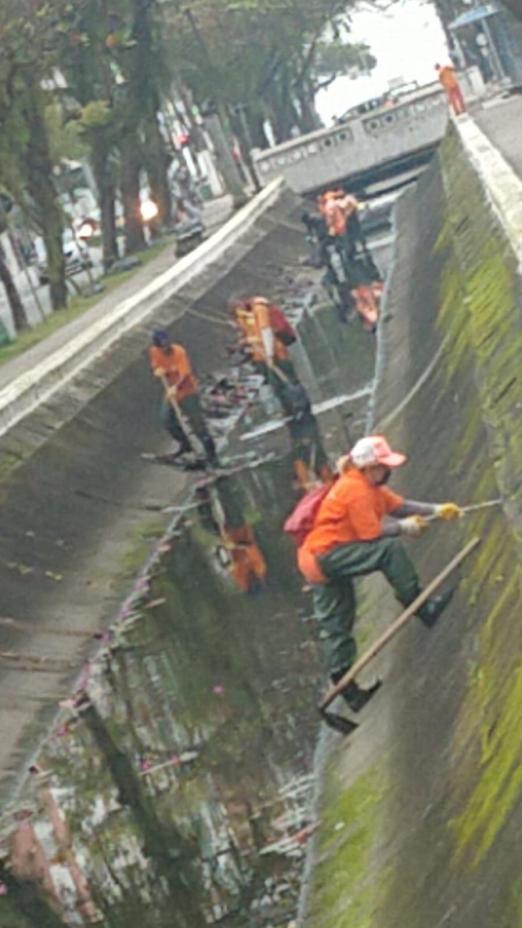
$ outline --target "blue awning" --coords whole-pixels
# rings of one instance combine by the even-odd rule
[[[500,12],[500,8],[498,4],[495,0],[491,0],[491,2],[475,7],[467,12],[462,14],[450,24],[449,28],[452,30],[474,23],[476,23],[485,18]]]

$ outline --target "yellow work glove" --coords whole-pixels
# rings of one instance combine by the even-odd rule
[[[419,515],[414,515],[398,520],[401,534],[411,537],[418,537],[429,528],[429,524],[425,518]]]
[[[168,388],[167,394],[168,398],[172,400],[176,400],[178,391],[176,386],[174,385],[173,385]]]
[[[155,368],[153,372],[156,377],[160,378],[165,376],[166,374],[166,370],[162,368]]]
[[[446,521],[453,521],[463,517],[462,509],[456,504],[452,502],[448,502],[436,506],[435,511],[435,516],[439,519]]]

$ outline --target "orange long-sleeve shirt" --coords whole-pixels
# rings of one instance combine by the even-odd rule
[[[250,304],[250,309],[236,309],[235,316],[238,325],[244,337],[252,352],[252,357],[254,361],[267,363],[267,357],[265,345],[263,338],[263,331],[273,331],[270,318],[269,304],[263,300],[253,300]],[[284,360],[288,358],[289,354],[287,346],[273,333],[274,343],[274,360]]]
[[[340,545],[356,542],[372,541],[382,536],[382,520],[385,515],[393,513],[403,505],[405,499],[385,486],[373,486],[362,472],[352,467],[337,480],[321,504],[315,520],[314,526],[307,536],[298,553],[298,565],[305,578],[314,583],[321,582],[325,579],[316,562],[316,557]]]
[[[445,90],[450,90],[455,89],[458,85],[458,80],[454,69],[451,65],[447,65],[440,68],[438,74],[440,83],[441,83]]]
[[[149,347],[149,357],[152,371],[164,370],[168,385],[177,387],[177,398],[181,401],[188,396],[198,392],[198,383],[193,371],[188,354],[182,346],[173,344],[168,351],[155,346]]]

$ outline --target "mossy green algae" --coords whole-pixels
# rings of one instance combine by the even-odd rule
[[[379,811],[385,793],[383,771],[376,768],[368,769],[347,787],[334,759],[330,764],[326,782],[320,828],[317,844],[318,862],[314,871],[311,908],[307,922],[315,928],[372,928],[375,914],[383,897],[388,880],[387,872],[373,873],[372,857],[379,828]]]
[[[478,179],[469,164],[459,155],[458,140],[451,136],[443,146],[442,158],[448,201],[448,218],[437,247],[448,249],[438,324],[450,337],[451,348],[445,363],[448,386],[471,348],[479,399],[480,418],[474,410],[456,452],[462,469],[468,465],[482,420],[489,428],[489,457],[497,466],[490,464],[481,481],[492,491],[496,482],[507,496],[518,489],[512,480],[522,456],[522,384],[519,377],[522,342],[522,312],[517,298],[516,262],[485,201]],[[451,823],[458,861],[475,867],[487,854],[522,792],[522,733],[519,722],[522,709],[522,634],[511,618],[520,611],[521,598],[520,541],[514,528],[500,518],[492,522],[485,517],[481,523],[487,527],[481,550],[469,567],[467,587],[476,598],[478,589],[484,618],[470,671],[468,686],[453,736],[454,769],[452,802],[456,809]]]

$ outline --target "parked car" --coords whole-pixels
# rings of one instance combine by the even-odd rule
[[[63,251],[65,262],[65,268],[66,276],[72,276],[92,267],[93,263],[87,246],[80,241],[76,239],[71,229],[66,229],[63,234]],[[45,284],[49,282],[47,259],[44,246],[43,239],[37,238],[35,241],[35,247],[37,258],[38,277],[40,284]]]

